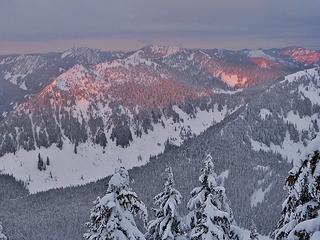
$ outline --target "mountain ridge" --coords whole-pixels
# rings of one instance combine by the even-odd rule
[[[166,166],[172,166],[175,176],[177,188],[184,196],[188,196],[191,187],[197,183],[197,173],[200,167],[201,160],[207,152],[211,152],[213,157],[218,174],[224,176],[224,184],[232,205],[236,219],[240,226],[247,227],[251,224],[251,218],[255,221],[259,230],[264,233],[268,233],[273,230],[280,211],[280,206],[284,198],[283,183],[288,171],[292,166],[292,159],[297,160],[304,157],[305,153],[312,150],[320,144],[319,132],[320,106],[319,98],[320,90],[320,71],[319,66],[292,74],[285,77],[272,80],[240,90],[228,90],[214,89],[213,92],[220,92],[217,99],[225,98],[225,101],[220,103],[222,108],[227,104],[232,111],[222,116],[213,125],[209,123],[198,135],[181,141],[178,147],[166,146],[162,145],[164,152],[156,157],[147,158],[138,165],[126,166],[131,169],[129,174],[134,178],[133,186],[137,193],[142,196],[149,207],[152,203],[152,198],[158,190],[161,183],[154,177],[160,174]],[[83,181],[83,186],[52,190],[36,194],[30,195],[30,200],[24,203],[27,209],[34,209],[29,212],[19,211],[24,217],[18,222],[28,225],[23,219],[33,218],[37,222],[51,212],[57,202],[69,200],[68,204],[62,207],[52,221],[64,222],[71,218],[75,221],[73,226],[66,230],[67,235],[77,236],[83,232],[81,221],[87,215],[93,199],[98,195],[103,193],[104,185],[108,178],[102,178],[108,174],[108,165],[97,165],[95,172],[102,179],[94,183],[85,184],[89,177],[84,174],[84,182],[81,178],[81,173],[73,179],[77,183]],[[52,180],[49,173],[57,161],[51,156],[62,157],[55,151],[50,156],[50,164],[45,171],[37,171],[37,151],[35,152],[24,152],[19,158],[19,152],[11,155],[5,161],[13,160],[17,163],[11,169],[25,169],[36,172],[29,186],[33,193],[37,192],[44,179],[48,183],[55,181],[55,173]],[[92,150],[79,145],[74,155],[74,144],[63,145],[69,152],[68,156],[78,156]],[[66,175],[73,171],[65,163],[59,171]],[[37,208],[30,207],[34,202],[44,210],[39,217],[35,212]],[[4,202],[4,209],[15,209],[15,202]],[[6,212],[5,222],[10,225],[12,216],[11,212]],[[41,147],[41,156],[45,159],[50,150]],[[150,138],[143,143],[143,151],[150,148]],[[61,159],[72,166],[76,163],[73,159]],[[89,166],[76,159],[82,170]],[[154,130],[149,130],[145,136],[154,133],[159,133],[153,124]],[[243,104],[232,109],[232,103],[239,101]],[[33,164],[20,163],[21,156]],[[113,163],[112,167],[124,165],[124,161]],[[128,160],[134,159],[132,152],[124,152],[129,156]],[[77,209],[76,217],[70,213],[70,209]],[[167,130],[164,135],[174,132],[174,127]],[[95,159],[95,156],[86,155],[85,158]],[[198,117],[188,119],[199,122]],[[186,119],[182,114],[178,111],[180,118]],[[103,147],[99,146],[99,151],[103,152]],[[55,184],[48,188],[57,188]],[[28,181],[28,173],[24,178]],[[129,146],[120,151],[131,148]],[[93,167],[87,170],[92,171]]]
[[[108,60],[101,63],[88,65],[76,64],[52,80],[39,91],[27,98],[4,117],[0,124],[3,134],[0,139],[0,152],[2,157],[2,172],[13,174],[18,172],[14,168],[19,166],[18,177],[33,186],[33,191],[37,191],[35,186],[37,181],[49,182],[48,186],[60,186],[54,184],[58,178],[55,174],[63,167],[62,163],[54,170],[54,164],[45,172],[37,171],[37,154],[41,152],[52,158],[66,146],[67,155],[74,159],[68,169],[77,172],[77,179],[67,180],[72,185],[95,180],[92,175],[82,176],[81,167],[75,169],[73,165],[82,153],[82,164],[86,165],[84,158],[94,158],[93,165],[99,166],[105,157],[112,158],[112,167],[132,160],[123,155],[130,153],[133,157],[134,166],[147,163],[151,156],[163,152],[167,143],[179,145],[185,140],[205,130],[212,124],[216,124],[242,106],[246,104],[249,98],[245,89],[250,89],[250,85],[229,86],[221,76],[220,68],[227,65],[235,64],[230,70],[239,68],[244,74],[248,66],[249,76],[257,71],[262,73],[260,81],[251,84],[259,86],[265,81],[275,81],[285,73],[277,73],[279,66],[260,66],[251,59],[277,60],[284,50],[243,50],[239,51],[190,49],[171,47],[148,46]],[[64,53],[64,59],[71,55],[79,56],[78,52],[91,56],[95,51],[84,49],[73,49]],[[152,142],[151,150],[144,154],[139,144],[146,144],[142,141]],[[28,156],[28,161],[21,160],[22,153]],[[297,63],[291,62],[287,71],[293,71],[292,65]],[[311,54],[298,48],[299,54]],[[37,176],[38,180],[33,182],[30,174]],[[90,156],[84,152],[94,152],[96,156]],[[10,158],[16,159],[13,165],[9,164]],[[41,190],[49,189],[46,187],[41,184]],[[99,178],[107,173],[99,172]],[[138,149],[132,154],[133,147]],[[22,167],[27,162],[28,167]],[[136,147],[135,141],[140,142]],[[112,151],[115,155],[109,156]]]

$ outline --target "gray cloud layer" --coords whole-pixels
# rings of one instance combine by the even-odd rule
[[[314,0],[183,0],[51,0],[0,0],[0,42],[23,42],[72,41],[76,44],[82,39],[104,39],[110,41],[110,39],[121,39],[125,42],[135,41],[143,43],[154,42],[165,42],[186,45],[208,45],[211,41],[212,43],[237,41],[233,47],[248,47],[252,44],[263,47],[267,45],[300,44],[308,46],[319,47],[320,31],[320,0]]]

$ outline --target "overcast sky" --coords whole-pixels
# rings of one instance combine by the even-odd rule
[[[108,50],[133,49],[149,44],[174,45],[189,47],[212,48],[216,47],[233,49],[248,48],[263,48],[299,45],[312,48],[320,48],[320,0],[161,0],[22,0],[0,0],[0,53],[58,51],[72,47],[85,46]]]

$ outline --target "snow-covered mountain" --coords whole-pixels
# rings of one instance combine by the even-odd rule
[[[78,63],[85,66],[89,66],[109,60],[117,58],[121,58],[124,53],[118,52],[105,52],[88,48],[73,48],[61,53],[34,54],[18,55],[12,55],[0,56],[0,119],[4,118],[7,114],[10,111],[18,104],[25,101],[25,99],[38,92],[48,84],[55,78]]]
[[[19,105],[1,122],[0,127],[2,133],[1,140],[1,169],[3,173],[12,174],[17,178],[26,182],[31,192],[57,187],[81,184],[96,180],[112,173],[114,168],[120,165],[124,165],[129,168],[146,164],[151,157],[163,152],[167,144],[180,145],[184,140],[200,133],[213,124],[217,123],[246,103],[246,98],[241,91],[226,91],[221,93],[184,82],[166,68],[140,56],[139,52],[131,55],[124,59],[99,64],[91,68],[87,68],[81,65],[77,65],[61,75],[53,81],[40,92],[25,102]],[[38,152],[45,158],[49,157],[50,164],[45,171],[38,171]]]
[[[193,81],[197,81],[202,84],[212,82],[218,83],[212,79],[218,80],[230,87],[236,87],[241,88],[246,87],[268,80],[277,78],[297,71],[297,70],[315,66],[320,63],[320,51],[312,50],[302,48],[266,49],[233,51],[221,49],[188,49],[168,47],[148,46],[140,50],[143,54],[176,70],[181,74],[184,74],[184,78]]]
[[[319,128],[320,114],[320,69],[312,66],[319,64],[318,52],[294,48],[262,50],[244,50],[240,51],[185,49],[181,48],[149,46],[137,51],[123,54],[97,64],[76,64],[50,80],[32,95],[19,103],[0,123],[0,170],[3,175],[7,173],[24,182],[31,193],[64,186],[81,185],[76,187],[48,191],[8,201],[3,201],[0,209],[6,222],[14,224],[18,222],[26,230],[39,221],[47,225],[59,223],[59,231],[65,231],[65,237],[79,235],[83,221],[87,215],[93,199],[105,190],[106,178],[97,182],[92,181],[106,177],[118,166],[123,165],[129,168],[140,166],[129,171],[134,180],[133,187],[150,208],[152,198],[158,191],[161,184],[156,176],[160,176],[166,166],[172,166],[177,187],[183,196],[189,196],[190,189],[197,184],[201,159],[208,151],[212,154],[218,175],[222,179],[232,206],[236,220],[241,227],[248,227],[254,219],[260,232],[267,234],[274,229],[285,194],[283,187],[286,176],[293,163],[320,146]],[[218,74],[221,69],[226,72],[247,77],[246,83],[231,84]],[[11,232],[18,240],[22,231],[17,233],[13,226]],[[39,152],[45,166],[38,166]],[[53,234],[54,229],[41,230],[47,234]],[[9,86],[16,86],[6,79]],[[17,209],[17,203],[25,206]],[[52,216],[52,211],[60,213]],[[19,211],[19,220],[15,216]],[[40,236],[33,233],[28,236]]]
[[[284,182],[288,172],[296,162],[305,158],[307,154],[311,153],[320,146],[319,124],[320,120],[320,68],[316,67],[289,75],[277,81],[264,89],[244,107],[240,109],[240,113],[231,115],[219,124],[210,128],[198,137],[186,142],[179,148],[168,152],[160,156],[157,161],[167,164],[174,164],[176,171],[176,178],[180,189],[184,189],[186,195],[191,190],[188,186],[196,183],[195,170],[202,158],[207,152],[211,152],[216,166],[220,174],[225,177],[225,186],[237,219],[242,225],[249,226],[251,219],[255,220],[260,230],[267,233],[273,230],[277,221],[280,207],[285,195],[283,188]],[[187,182],[185,176],[189,176]]]
[[[130,168],[148,163],[151,157],[163,152],[168,144],[180,145],[187,139],[199,134],[212,125],[220,122],[250,101],[252,97],[261,92],[249,90],[255,85],[260,85],[267,81],[273,81],[286,74],[300,68],[319,63],[317,51],[298,49],[246,50],[239,51],[187,49],[174,47],[148,46],[139,50],[127,53],[108,53],[87,48],[71,49],[65,52],[40,55],[29,55],[1,57],[0,73],[3,77],[4,86],[9,86],[19,92],[17,99],[4,96],[3,109],[7,109],[0,124],[0,169],[2,173],[10,174],[27,183],[28,188],[32,192],[73,185],[82,184],[107,176],[119,165],[124,165]],[[49,158],[50,165],[43,172],[38,169],[38,156],[39,152],[42,158]],[[269,115],[265,109],[261,114]]]

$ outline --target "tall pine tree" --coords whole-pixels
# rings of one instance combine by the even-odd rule
[[[164,186],[164,190],[160,193],[154,197],[154,204],[158,207],[155,209],[155,214],[156,218],[148,223],[148,239],[159,240],[172,240],[176,238],[181,232],[179,227],[180,221],[178,212],[177,208],[181,201],[182,197],[179,191],[174,188],[174,184],[173,173],[171,167],[168,167],[165,171],[167,176]]]
[[[146,224],[147,212],[145,205],[131,189],[129,183],[130,182],[128,173],[124,168],[120,168],[111,178],[109,182],[107,192],[105,196],[96,200],[94,208],[91,211],[91,221],[87,223],[88,231],[84,236],[85,239],[90,240],[141,240],[145,240],[144,235],[139,230],[136,225],[134,218],[135,215],[139,215]]]
[[[218,185],[217,180],[217,175],[214,170],[214,165],[212,161],[212,157],[209,153],[204,160],[199,179],[201,186],[194,188],[192,192],[191,191],[192,196],[188,203],[188,209],[191,211],[188,216],[190,229],[190,238],[193,240],[217,240],[236,239],[240,239],[238,228],[232,225],[234,223],[232,210],[229,206],[224,187]]]
[[[3,228],[1,222],[0,223],[0,240],[7,240],[7,238],[4,234],[3,232]]]
[[[286,187],[288,190],[288,195],[282,206],[282,215],[277,228],[274,234],[275,240],[299,240],[320,239],[320,218],[319,214],[320,210],[320,155],[317,150],[312,156],[308,156],[306,160],[302,161],[289,172],[289,175],[286,181]]]

